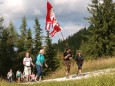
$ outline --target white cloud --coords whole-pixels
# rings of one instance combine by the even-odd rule
[[[3,12],[2,10],[3,13],[1,14],[4,16],[6,24],[7,22],[8,24],[8,21],[12,20],[16,20],[20,19],[24,16],[25,16],[29,19],[33,19],[35,16],[39,16],[43,15],[42,12],[42,8],[40,7],[43,7],[43,0],[38,0],[40,1],[36,0],[32,1],[34,0],[31,0],[27,1],[29,0],[2,0],[3,3],[2,8]]]
[[[29,19],[33,19],[33,17],[38,16],[40,18],[41,18],[45,19],[46,9],[46,1],[42,0],[28,0],[30,1],[26,0],[0,0],[5,3],[4,4],[2,7],[3,9],[3,14],[6,21],[12,20],[16,20],[22,18],[24,16],[25,16]],[[82,21],[83,19],[83,17],[87,16],[88,12],[86,11],[87,3],[91,0],[60,0],[62,1],[58,0],[50,0],[50,2],[53,6],[56,16],[59,21],[79,21],[77,20]]]
[[[39,11],[41,10],[36,9],[34,11],[34,15],[41,15],[43,14]]]
[[[4,3],[3,2],[3,0],[0,0],[0,4]]]
[[[52,1],[54,8],[54,10],[56,14],[56,18],[57,17],[59,21],[67,22],[71,22],[70,21],[75,23],[75,22],[79,23],[77,22],[82,23],[80,22],[84,23],[84,17],[87,17],[89,14],[87,10],[88,4],[89,2],[90,4],[91,0],[60,0],[62,1],[58,0],[53,0],[53,3]]]
[[[89,15],[88,11],[87,10],[88,4],[91,3],[91,0],[49,0],[49,1],[52,5],[57,19],[59,23],[59,25],[60,23],[62,27],[63,26],[62,32],[63,32],[65,37],[67,37],[67,36],[72,34],[77,31],[81,28],[87,25],[87,21],[84,20],[84,17],[88,17]],[[40,21],[42,25],[41,24],[42,28],[46,27],[44,26],[45,22],[46,8],[46,1],[48,0],[0,0],[0,3],[5,3],[2,5],[0,4],[0,16],[2,12],[2,14],[5,19],[5,24],[8,24],[10,20],[15,21],[13,22],[18,21],[24,16],[26,16],[28,21],[29,20],[34,21],[34,19],[36,16],[40,19],[38,20],[43,20],[42,22]],[[60,35],[55,36],[58,38],[59,36]],[[115,0],[113,0],[114,1],[115,3]]]
[[[0,0],[0,4],[1,2],[5,3],[3,4],[1,9],[0,10],[2,9],[2,12],[6,21],[13,20],[17,20],[23,17],[24,16],[25,16],[29,19],[33,19],[36,15],[37,16],[42,19],[45,19],[46,11],[46,0]],[[58,0],[49,0],[49,1],[53,6],[57,19],[58,20],[62,22],[67,22],[80,23],[82,24],[86,22],[87,21],[84,21],[83,17],[87,17],[89,14],[87,10],[88,4],[89,3],[91,3],[91,0],[60,0],[62,1]],[[103,0],[99,0],[101,1]],[[114,1],[115,1],[115,0],[112,0]]]
[[[87,7],[86,9],[88,3],[92,0],[66,0],[58,1],[60,0],[55,0],[53,1],[55,5],[59,6],[57,9],[62,11],[62,12],[66,11],[71,12],[76,11],[77,12],[81,12],[86,11]],[[62,8],[63,7],[65,8]],[[60,8],[61,9],[59,9],[59,8]],[[56,10],[56,11],[57,11],[58,10]]]
[[[82,28],[85,26],[83,25],[79,25],[72,23],[68,23],[67,25],[62,28],[62,31],[65,37],[68,37],[66,36],[71,35],[77,32]]]

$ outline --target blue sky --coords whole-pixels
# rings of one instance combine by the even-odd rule
[[[2,4],[0,4],[0,11],[1,9],[0,15],[2,15],[4,17],[5,21],[5,25],[8,26],[9,22],[12,21],[15,25],[15,26],[18,30],[21,24],[21,18],[24,16],[26,16],[28,23],[27,21],[28,27],[29,27],[33,30],[34,30],[33,25],[34,27],[34,21],[35,17],[38,17],[40,23],[43,30],[45,36],[45,29],[44,31],[45,26],[46,8],[46,0],[0,0],[0,3],[4,3]],[[78,31],[82,28],[86,26],[88,26],[88,22],[83,18],[89,16],[89,14],[87,10],[88,4],[92,3],[91,2],[91,0],[50,0],[48,1],[52,4],[57,20],[61,26],[62,28],[62,32],[65,38],[68,36],[73,34]],[[58,33],[52,38],[53,43],[57,42],[60,39],[62,39],[61,35],[62,34]],[[33,32],[34,34],[34,31]]]

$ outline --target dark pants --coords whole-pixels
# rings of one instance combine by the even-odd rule
[[[12,82],[13,80],[12,76],[11,78],[10,76],[8,79],[9,82]]]
[[[37,73],[38,77],[42,76],[42,67],[38,65],[36,65]]]

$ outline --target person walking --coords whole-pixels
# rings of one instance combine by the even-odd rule
[[[37,57],[36,63],[36,67],[37,71],[36,79],[37,81],[37,77],[40,82],[42,78],[42,76],[43,65],[44,63],[46,67],[48,67],[46,63],[45,63],[44,50],[45,49],[41,49]]]
[[[31,80],[32,81],[36,81],[36,78],[34,73],[32,72],[31,76],[30,74]]]
[[[82,57],[80,49],[77,53],[77,55],[75,59],[76,63],[78,67],[78,71],[77,74],[78,76],[81,75],[82,71],[82,67],[84,60],[83,55]]]
[[[17,82],[19,83],[21,80],[21,72],[18,68],[18,71],[16,73]]]
[[[7,78],[9,82],[12,82],[13,80],[13,76],[14,76],[11,68],[10,70],[7,74]]]
[[[27,52],[24,59],[23,58],[24,71],[24,76],[26,77],[26,81],[30,81],[31,69],[31,65],[35,66],[34,65],[32,61],[32,58],[30,57],[28,52]]]
[[[67,48],[63,55],[64,55],[64,59],[62,60],[64,60],[64,64],[66,68],[66,78],[69,78],[70,67],[71,63],[70,65],[70,60],[72,59],[72,55],[71,50],[70,48]]]

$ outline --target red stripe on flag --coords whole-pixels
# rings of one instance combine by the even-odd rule
[[[50,3],[48,1],[47,3],[47,10],[46,21],[46,25],[45,29],[48,30],[50,29],[50,24],[48,23],[51,23],[50,14],[52,7]]]
[[[51,4],[47,1],[47,11],[46,20],[46,24],[45,28],[46,30],[50,30],[50,26],[52,25],[53,29],[51,33],[50,34],[52,37],[58,32],[62,29],[61,28],[56,19],[55,14],[53,10],[53,8]]]
[[[58,24],[54,26],[53,29],[53,31],[49,34],[53,37],[55,34],[56,33],[58,32],[61,31],[61,26],[60,28],[59,24]]]

